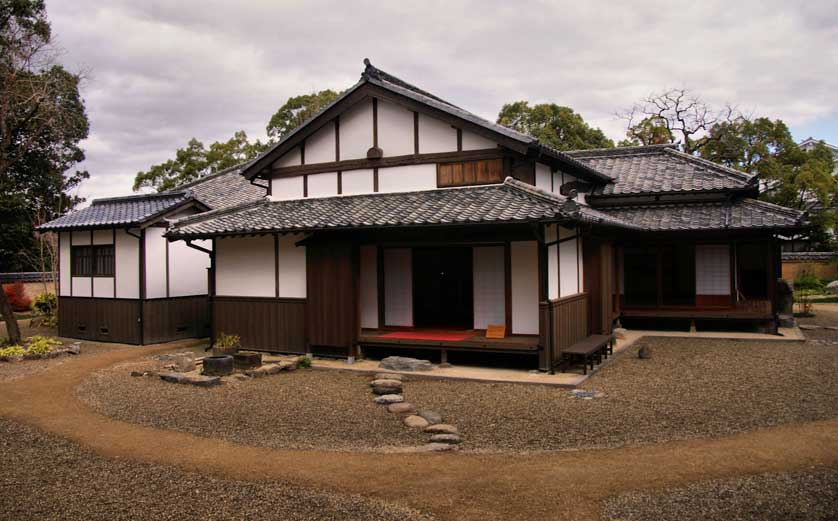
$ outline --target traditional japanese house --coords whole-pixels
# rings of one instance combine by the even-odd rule
[[[209,210],[263,198],[266,190],[246,181],[235,167],[162,193],[94,200],[90,206],[59,218],[40,227],[40,231],[58,233],[59,277],[56,286],[59,302],[59,335],[66,337],[137,344],[150,344],[182,338],[207,336],[209,329],[208,302],[207,298],[209,253],[180,242],[170,242],[162,236],[174,219]]]
[[[668,146],[624,148],[563,153],[546,146],[534,138],[490,122],[366,63],[361,79],[327,107],[240,170],[244,179],[268,186],[268,198],[184,217],[165,233],[169,239],[194,244],[201,240],[211,255],[212,329],[240,335],[245,347],[271,351],[357,357],[364,349],[463,351],[522,355],[544,370],[551,370],[565,349],[596,333],[608,333],[620,317],[742,319],[770,327],[774,322],[780,236],[806,228],[803,213],[757,201],[758,183],[749,175],[683,154]],[[501,333],[487,339],[489,326]]]

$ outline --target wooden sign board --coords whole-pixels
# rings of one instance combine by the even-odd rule
[[[486,338],[490,338],[499,339],[505,338],[505,325],[493,325],[491,324],[487,326],[486,334]]]

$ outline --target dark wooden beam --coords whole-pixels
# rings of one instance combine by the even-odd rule
[[[334,121],[335,141],[335,162],[340,161],[340,116],[337,116]]]
[[[419,113],[415,111],[413,113],[413,122],[414,128],[413,130],[414,134],[414,154],[419,156]]]

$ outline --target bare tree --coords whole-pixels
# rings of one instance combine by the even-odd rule
[[[684,152],[690,154],[696,153],[710,140],[709,131],[716,123],[733,121],[741,116],[735,106],[727,105],[720,109],[716,109],[710,106],[697,95],[684,88],[671,88],[659,93],[645,97],[628,109],[617,113],[618,117],[626,121],[628,137],[635,140],[645,132],[638,126],[648,125],[650,121],[666,129],[672,140],[681,145]]]

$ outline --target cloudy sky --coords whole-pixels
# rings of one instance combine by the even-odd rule
[[[364,56],[381,68],[487,118],[494,119],[504,102],[520,99],[571,106],[615,140],[624,137],[623,124],[613,114],[643,96],[673,86],[689,87],[713,104],[735,103],[746,112],[785,120],[798,140],[811,135],[838,144],[838,12],[833,1],[809,0],[798,7],[786,1],[769,6],[764,2],[583,2],[464,1],[382,2],[349,1],[319,2],[187,0],[47,0],[48,14],[67,66],[88,75],[83,91],[91,123],[91,137],[84,143],[91,179],[80,188],[81,196],[98,197],[129,194],[135,173],[169,158],[193,136],[206,143],[227,138],[241,128],[252,138],[264,138],[267,119],[291,96],[326,88],[343,89],[358,81]]]

